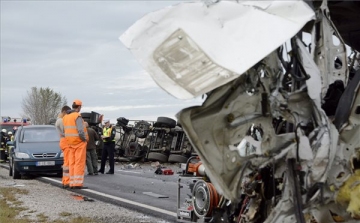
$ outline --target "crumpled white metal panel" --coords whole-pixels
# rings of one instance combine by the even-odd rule
[[[163,9],[146,15],[127,30],[120,38],[123,44],[132,52],[143,67],[152,77],[159,86],[175,97],[182,99],[188,99],[202,95],[235,79],[294,35],[309,21],[314,18],[314,11],[303,1],[221,1],[208,7],[202,2],[184,3]]]

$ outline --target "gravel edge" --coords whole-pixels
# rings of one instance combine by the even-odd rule
[[[87,217],[98,223],[117,223],[121,222],[126,223],[169,223],[163,220],[121,207],[96,200],[92,201],[85,201],[80,195],[68,190],[65,190],[47,183],[41,182],[35,179],[28,179],[14,180],[8,176],[8,170],[0,167],[0,187],[15,187],[27,190],[29,194],[19,194],[16,196],[18,200],[22,202],[22,207],[26,208],[26,210],[22,211],[18,217],[21,218],[26,217],[35,221],[38,221],[38,215],[46,216],[48,222],[59,220],[68,221],[72,218],[79,217]]]

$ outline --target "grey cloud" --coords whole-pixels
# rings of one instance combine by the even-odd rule
[[[142,69],[134,59],[132,55],[121,43],[118,38],[123,32],[137,20],[147,13],[177,3],[165,1],[45,1],[2,1],[1,8],[1,115],[21,115],[21,101],[31,87],[49,87],[62,94],[67,98],[69,103],[76,98],[81,99],[88,108],[108,108],[112,106],[119,107],[113,111],[105,110],[99,110],[114,120],[121,115],[132,118],[141,117],[155,117],[163,115],[173,116],[183,107],[181,102],[160,89]],[[184,102],[184,106],[200,102],[196,99],[190,103]],[[149,107],[145,105],[154,105]]]

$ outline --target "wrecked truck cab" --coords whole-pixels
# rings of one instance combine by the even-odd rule
[[[328,5],[338,4],[324,1],[311,7],[305,1],[268,1],[260,2],[238,1],[222,1],[207,5],[202,2],[184,3],[148,14],[127,30],[120,38],[158,85],[176,98],[187,99],[206,94],[206,99],[202,105],[183,109],[176,115],[202,162],[210,181],[223,201],[216,205],[218,215],[208,216],[206,221],[217,222],[224,219],[228,222],[263,222],[268,223],[287,222],[331,222],[335,221],[356,222],[360,215],[357,188],[350,187],[358,178],[360,141],[359,116],[359,68],[353,63],[348,63],[345,41],[341,37],[344,27],[337,21],[342,30],[338,31],[332,20]],[[332,84],[340,82],[345,86],[341,97],[331,97]],[[331,107],[336,109],[334,117],[329,117],[323,106],[331,100]],[[311,46],[304,43],[302,32],[311,33]],[[205,221],[199,213],[195,212],[196,217],[184,222]],[[333,37],[338,37],[339,45],[332,41]],[[349,75],[351,70],[357,70],[353,76]],[[352,61],[359,52],[355,51]],[[334,13],[335,17],[339,18],[339,14]]]

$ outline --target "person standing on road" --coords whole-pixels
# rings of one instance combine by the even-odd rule
[[[107,156],[109,156],[109,164],[110,168],[108,172],[105,173],[108,174],[114,174],[114,163],[115,143],[115,136],[116,132],[114,128],[110,125],[110,120],[104,120],[105,128],[104,126],[102,138],[104,143],[104,146],[102,152],[101,162],[101,166],[98,172],[104,174],[106,159],[107,161]]]
[[[71,110],[72,109],[68,106],[63,106],[59,115],[55,123],[55,126],[57,130],[60,135],[60,141],[59,145],[63,153],[63,163],[62,170],[63,168],[62,181],[62,185],[64,189],[70,187],[69,165],[69,147],[65,138],[64,128],[63,121],[63,117],[68,113],[66,112]]]
[[[0,163],[2,163],[6,161],[5,151],[6,147],[6,144],[8,140],[6,139],[8,138],[6,129],[2,129],[1,132],[1,139],[0,156]]]
[[[69,111],[68,114],[63,117],[64,131],[66,140],[69,146],[69,163],[70,185],[70,189],[83,189],[87,188],[83,186],[84,181],[84,177],[86,157],[86,149],[88,138],[87,130],[84,124],[84,122],[79,112],[80,112],[83,103],[79,100],[74,100],[72,106],[73,110]]]
[[[97,142],[100,138],[96,131],[90,127],[89,126],[87,122],[85,122],[85,126],[87,129],[88,134],[89,138],[87,145],[86,156],[86,163],[87,167],[88,175],[98,175],[98,164],[97,166],[98,161],[98,157],[96,151],[96,140]]]

